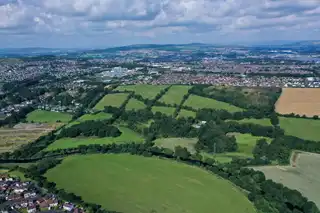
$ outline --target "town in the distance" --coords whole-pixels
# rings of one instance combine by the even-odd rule
[[[32,48],[0,50],[0,209],[2,213],[68,212],[111,213],[210,213],[214,212],[233,213],[320,213],[320,41],[304,41],[275,45],[217,45],[198,43],[183,44],[135,45],[89,50]]]

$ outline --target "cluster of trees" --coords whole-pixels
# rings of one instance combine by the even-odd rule
[[[306,115],[302,115],[302,116],[298,114],[290,113],[292,114],[285,114],[280,116],[285,117],[300,118],[311,119],[316,120],[320,119],[320,117],[317,115],[312,116],[314,117],[307,117]]]
[[[62,129],[59,135],[58,134],[58,138],[69,137],[85,136],[86,137],[94,136],[103,137],[117,137],[121,135],[121,133],[118,128],[108,125],[106,122],[102,121],[87,121],[71,126],[72,127]]]
[[[25,119],[27,114],[35,110],[34,109],[32,106],[28,106],[20,109],[20,111],[16,112],[12,111],[12,112],[11,116],[6,117],[4,120],[0,120],[0,127],[3,126],[8,125],[9,127],[13,127],[13,126],[21,121],[21,120]]]
[[[249,200],[252,201],[259,212],[278,213],[319,213],[320,211],[313,202],[309,201],[304,197],[298,191],[289,189],[281,184],[276,183],[270,180],[267,180],[262,172],[253,170],[248,168],[244,168],[235,163],[222,165],[220,164],[215,164],[214,160],[209,158],[205,160],[200,156],[195,154],[191,154],[184,148],[180,147],[176,147],[174,151],[163,148],[154,147],[152,143],[140,144],[130,143],[132,144],[119,144],[82,146],[77,148],[69,149],[67,151],[73,154],[77,151],[77,153],[85,154],[88,153],[129,153],[135,155],[141,155],[146,157],[155,156],[162,158],[167,158],[203,168],[220,176],[231,181],[238,186],[248,191],[249,195],[248,196]],[[59,194],[59,191],[56,191],[54,183],[44,183],[47,179],[34,177],[36,179],[42,181],[43,186],[49,187],[50,191]],[[69,194],[66,198],[75,200],[81,198]],[[50,155],[57,154],[63,150],[57,150],[46,154]],[[43,172],[48,166],[44,164],[45,169],[39,169],[33,170]]]

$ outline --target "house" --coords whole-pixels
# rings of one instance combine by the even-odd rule
[[[18,188],[14,188],[13,192],[17,194],[19,194],[27,190],[26,188],[22,187],[16,187]]]
[[[67,211],[72,211],[74,209],[74,205],[70,203],[66,203],[63,205],[63,209]]]
[[[58,201],[55,199],[48,199],[47,202],[50,208],[57,207],[58,205]]]
[[[41,209],[45,209],[49,208],[49,204],[45,201],[40,203],[39,202],[39,206]]]
[[[10,194],[10,195],[6,197],[6,200],[10,201],[17,200],[21,198],[21,196],[16,194]]]
[[[22,200],[20,204],[21,207],[26,208],[28,206],[28,202],[26,200]]]
[[[29,192],[24,194],[24,198],[31,198],[36,196],[36,193],[34,192]]]
[[[31,205],[33,206],[29,206],[27,209],[27,212],[30,213],[35,213],[36,211],[36,206],[35,205]]]

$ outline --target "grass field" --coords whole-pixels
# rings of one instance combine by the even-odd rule
[[[100,112],[96,114],[86,114],[82,116],[78,119],[78,121],[83,122],[83,121],[96,120],[103,120],[110,119],[112,116],[112,114],[101,112]]]
[[[63,188],[68,192],[72,192],[82,197],[85,201],[102,205],[102,207],[115,211],[124,212],[133,212],[148,213],[152,212],[181,213],[210,213],[214,212],[235,213],[254,213],[255,209],[243,193],[229,182],[220,178],[201,169],[173,161],[154,158],[149,158],[120,154],[116,155],[110,154],[108,155],[96,155],[74,156],[67,157],[60,165],[48,171],[45,175],[49,181],[55,182],[58,188]]]
[[[25,144],[29,143],[35,140],[41,136],[46,134],[54,129],[61,124],[19,124],[12,128],[0,128],[0,153],[7,152],[11,152],[17,149],[21,146]]]
[[[172,116],[174,113],[176,109],[172,107],[166,107],[158,106],[154,106],[153,108],[152,106],[152,111],[153,113],[160,112],[169,116]]]
[[[196,112],[191,111],[183,109],[181,109],[178,115],[178,118],[185,117],[186,118],[187,117],[191,117],[195,118],[196,116]]]
[[[126,110],[137,110],[146,108],[146,105],[142,102],[136,99],[132,98],[131,98],[127,104],[126,106]]]
[[[153,99],[154,99],[156,95],[160,93],[160,91],[168,87],[168,85],[145,85],[139,84],[141,85],[134,85],[120,86],[115,89],[119,91],[126,91],[124,90],[136,92],[134,93],[140,95],[143,97],[143,98],[152,100]]]
[[[239,123],[249,123],[256,124],[264,126],[272,126],[270,119],[265,118],[263,119],[257,119],[251,118],[249,119],[245,118],[247,119],[237,120],[231,120]],[[229,121],[231,121],[230,119]]]
[[[318,88],[283,88],[282,93],[275,106],[276,106],[276,111],[281,114],[288,114],[292,113],[301,115],[305,115],[309,117],[316,115],[320,116],[320,89]]]
[[[27,121],[29,122],[46,123],[55,123],[58,121],[65,123],[69,122],[72,118],[72,115],[67,113],[56,112],[41,110],[36,110],[28,114],[27,115]]]
[[[26,178],[25,178],[23,173],[19,171],[12,171],[7,173],[12,177],[20,178],[21,181],[29,181],[32,179]]]
[[[191,154],[195,153],[196,151],[194,147],[198,140],[197,138],[158,138],[160,139],[156,139],[154,142],[156,146],[170,149],[174,151],[175,147],[177,146],[186,147]]]
[[[296,167],[288,166],[272,166],[252,167],[256,170],[263,171],[267,179],[272,179],[273,181],[281,183],[289,188],[298,190],[303,195],[308,198],[312,201],[316,203],[319,209],[320,207],[320,198],[319,194],[320,188],[320,168],[319,170],[320,155],[311,153],[299,153],[296,162]]]
[[[195,95],[190,95],[186,102],[185,101],[184,106],[188,106],[193,108],[196,109],[208,108],[220,110],[226,110],[230,112],[235,112],[242,111],[244,110],[240,108],[230,104],[212,99]]]
[[[95,137],[89,138],[82,137],[76,138],[63,138],[56,141],[51,144],[44,150],[49,151],[50,151],[58,149],[64,149],[77,147],[81,145],[99,144],[101,145],[105,144],[120,143],[133,142],[140,143],[144,141],[144,139],[142,136],[130,129],[125,127],[119,127],[119,130],[123,133],[118,137],[113,137],[99,138]]]
[[[290,135],[298,137],[303,139],[310,140],[319,141],[320,143],[320,120],[316,120],[299,118],[291,118],[279,117],[280,123],[280,127],[284,130],[286,135]]]
[[[179,105],[181,102],[183,98],[183,96],[187,94],[189,89],[191,88],[191,86],[175,85],[173,85],[168,91],[167,93],[163,95],[159,101],[168,104],[175,104]]]
[[[94,109],[99,110],[104,110],[104,107],[107,106],[119,107],[124,103],[128,96],[128,94],[126,93],[115,93],[113,94],[109,94],[103,97],[97,104],[94,108]]]

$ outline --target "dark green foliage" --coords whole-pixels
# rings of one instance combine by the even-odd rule
[[[19,112],[12,112],[11,116],[5,118],[4,120],[0,120],[0,127],[2,126],[9,125],[11,127],[18,123],[22,120],[25,119],[27,114],[35,110],[34,109],[34,108],[30,106],[22,108],[21,109]]]

